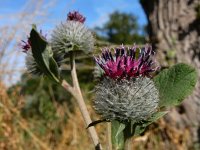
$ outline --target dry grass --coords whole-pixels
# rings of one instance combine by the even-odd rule
[[[33,131],[34,128],[37,128],[37,120],[32,120],[28,118],[23,118],[20,112],[24,105],[24,98],[19,95],[19,89],[15,89],[17,90],[11,94],[11,97],[8,96],[5,86],[1,84],[0,87],[0,136],[0,149],[5,150],[9,149],[10,150],[15,150],[26,149],[27,146],[31,150],[38,149],[51,150],[55,149],[62,150],[66,149],[75,150],[81,150],[87,148],[88,150],[93,149],[93,145],[89,137],[85,128],[84,122],[81,116],[80,112],[76,107],[74,113],[69,112],[66,105],[62,106],[55,104],[56,109],[61,119],[65,113],[62,112],[65,111],[69,118],[67,123],[61,125],[62,128],[60,136],[56,139],[54,134],[49,130],[45,135],[40,135],[37,131]],[[101,141],[105,144],[105,125],[98,125],[97,128]],[[89,109],[93,118],[97,118],[91,107],[90,108],[88,104],[88,109]],[[12,102],[12,97],[16,97],[17,101]],[[50,122],[49,124],[52,124],[52,128],[56,127],[54,123]]]

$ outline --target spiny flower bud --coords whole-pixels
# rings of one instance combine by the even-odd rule
[[[85,22],[86,18],[77,11],[72,11],[74,12],[69,12],[67,16],[67,21],[77,21],[83,23]]]
[[[118,80],[114,80],[110,78],[105,78],[97,85],[95,90],[96,92],[96,97],[94,101],[94,107],[97,113],[101,115],[104,119],[111,121],[111,120],[128,121],[132,120],[137,122],[140,121],[144,120],[151,116],[156,110],[158,106],[159,98],[158,90],[156,88],[152,80],[148,78],[144,77],[141,77],[129,80],[125,79]]]
[[[59,55],[63,55],[67,52],[77,50],[81,50],[86,53],[91,52],[94,46],[94,39],[92,33],[81,23],[77,21],[68,21],[64,23],[62,23],[58,26],[56,28],[53,32],[52,35],[51,44],[52,42],[52,48],[55,54]]]
[[[23,50],[23,52],[27,54],[25,60],[26,67],[28,72],[29,73],[33,75],[38,75],[38,76],[43,74],[43,73],[38,66],[33,56],[31,49],[31,45],[30,36],[29,38],[28,36],[26,41],[22,40],[22,44],[21,42],[20,46]],[[47,35],[43,35],[42,32],[42,30],[40,30],[40,34],[45,40],[46,38]]]
[[[155,61],[153,61],[152,56],[154,55],[154,51],[152,51],[152,47],[148,45],[147,45],[141,49],[137,46],[135,45],[131,48],[127,48],[123,46],[114,49],[115,51],[114,57],[112,54],[110,50],[108,49],[103,49],[102,52],[102,56],[96,57],[95,59],[97,63],[104,71],[105,76],[107,76],[113,79],[126,78],[134,78],[142,76],[145,77],[151,77],[151,74],[160,68],[155,65]]]
[[[26,54],[25,62],[28,73],[33,74],[31,75],[35,75],[37,76],[42,75],[44,74],[35,60],[34,56],[33,58],[32,49],[31,42],[29,37],[28,36],[27,41],[26,43],[24,40],[22,40],[23,44],[20,44],[21,47]],[[54,58],[55,60],[59,67],[61,65],[62,59],[58,57]],[[47,36],[48,35],[43,35],[42,32],[42,30],[40,30],[40,36],[44,38],[45,40]]]

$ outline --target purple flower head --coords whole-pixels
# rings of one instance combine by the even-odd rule
[[[77,11],[72,11],[74,12],[69,12],[67,16],[67,21],[77,21],[83,23],[85,22],[86,18]]]
[[[28,36],[26,41],[22,40],[20,41],[22,42],[18,45],[23,49],[23,52],[27,53],[31,48],[31,44],[30,37],[29,38]],[[45,40],[47,36],[46,34],[44,35],[42,34],[42,30],[40,30],[40,34]]]
[[[114,52],[114,57],[113,55],[109,49],[106,49],[102,50],[102,56],[96,57],[95,60],[98,65],[104,70],[104,75],[109,77],[113,79],[119,79],[128,78],[126,79],[141,77],[139,76],[147,77],[151,77],[152,73],[159,69],[159,68],[155,63],[152,56],[155,54],[151,46],[147,45],[141,49],[137,46],[135,45],[131,48],[126,48],[123,46],[114,49],[115,53]]]

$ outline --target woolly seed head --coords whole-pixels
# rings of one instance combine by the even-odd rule
[[[95,109],[97,113],[101,115],[103,119],[112,120],[127,121],[132,120],[137,122],[140,121],[144,120],[151,116],[156,110],[157,109],[159,100],[158,91],[155,86],[152,80],[148,78],[144,77],[134,79],[130,80],[123,79],[119,80],[114,80],[110,78],[104,78],[96,87],[96,98],[94,101],[94,109]]]
[[[82,23],[75,21],[68,21],[64,23],[62,23],[58,26],[56,28],[53,32],[52,35],[51,44],[52,42],[52,48],[56,55],[63,55],[67,52],[75,50],[81,50],[86,53],[91,52],[94,46],[94,39],[92,34]]]

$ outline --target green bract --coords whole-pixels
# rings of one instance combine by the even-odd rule
[[[34,59],[36,63],[38,68],[46,75],[53,80],[59,83],[60,75],[57,63],[56,62],[53,57],[53,53],[50,46],[44,38],[40,36],[40,35],[34,28],[31,30],[30,37],[32,52],[32,54]]]

